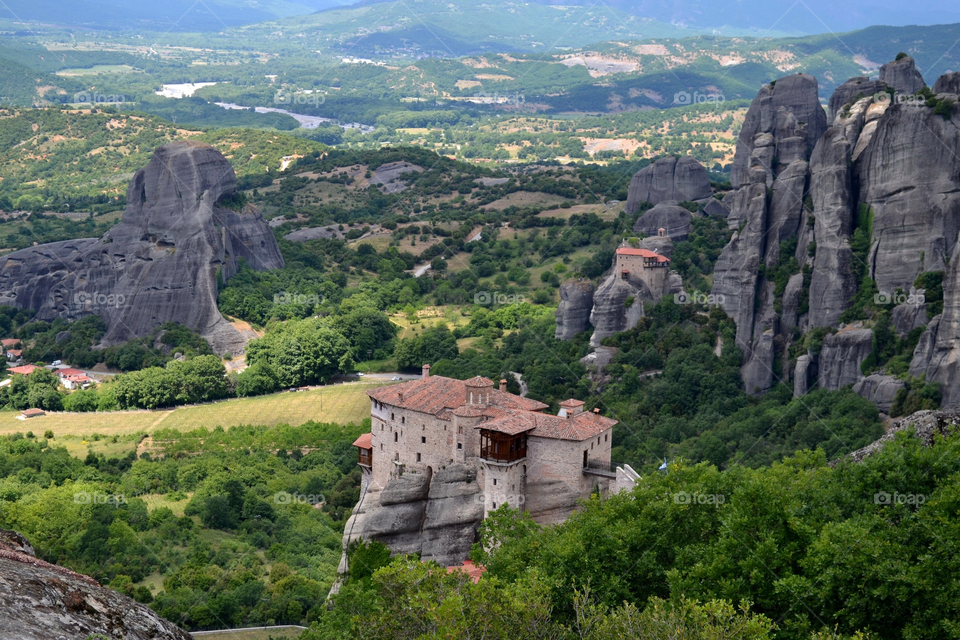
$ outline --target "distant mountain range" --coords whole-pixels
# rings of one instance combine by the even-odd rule
[[[160,3],[145,3],[134,0],[8,0],[0,6],[0,18],[62,26],[108,29],[140,29],[152,31],[217,31],[224,28],[319,12],[341,14],[342,19],[320,20],[335,23],[390,14],[407,15],[413,27],[430,30],[471,25],[479,31],[468,49],[514,41],[519,30],[527,37],[520,48],[527,50],[556,46],[576,46],[623,37],[672,37],[702,33],[779,36],[845,32],[879,24],[895,26],[960,22],[960,8],[954,0],[928,0],[923,6],[891,0],[856,0],[839,4],[830,0],[603,0],[531,0],[490,0],[482,3],[471,0],[407,0],[403,3],[392,0],[172,0]],[[386,25],[366,24],[367,29],[375,29]],[[457,43],[456,51],[464,49],[463,43]]]

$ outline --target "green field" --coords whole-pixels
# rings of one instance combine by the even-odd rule
[[[209,632],[193,633],[194,638],[209,638],[217,640],[279,640],[299,637],[303,631],[303,628],[293,627],[281,627],[279,628],[257,629],[252,629],[240,631],[228,630]]]
[[[57,445],[66,447],[72,455],[84,456],[88,448],[109,455],[121,455],[137,447],[144,434],[152,434],[157,427],[185,432],[200,428],[229,427],[242,425],[275,426],[283,424],[300,425],[310,420],[343,424],[359,423],[369,416],[369,400],[365,392],[383,383],[348,383],[293,393],[285,392],[260,397],[232,399],[204,405],[180,407],[171,410],[83,413],[51,412],[44,416],[27,420],[18,420],[19,412],[0,412],[0,435],[31,431],[39,437],[48,430],[53,431]]]

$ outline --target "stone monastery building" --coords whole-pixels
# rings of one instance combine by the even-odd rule
[[[505,503],[526,510],[540,523],[562,522],[575,507],[578,499],[588,497],[595,489],[605,494],[615,482],[618,474],[610,466],[613,428],[617,421],[583,409],[584,402],[572,399],[561,402],[558,416],[545,413],[546,404],[506,392],[506,381],[501,380],[498,389],[488,378],[476,377],[465,381],[430,375],[430,365],[424,365],[421,379],[370,390],[372,430],[353,443],[359,450],[359,463],[363,471],[363,491],[383,489],[392,480],[410,472],[428,476],[457,463],[475,466],[485,514]]]
[[[616,252],[616,261],[615,272],[623,280],[641,280],[658,300],[666,288],[669,271],[670,260],[664,255],[647,249],[628,247],[619,247]],[[664,229],[660,229],[661,235]]]

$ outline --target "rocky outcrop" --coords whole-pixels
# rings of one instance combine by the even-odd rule
[[[928,324],[927,305],[925,302],[919,302],[923,294],[922,289],[919,293],[916,289],[911,288],[909,295],[908,301],[898,305],[892,310],[892,325],[900,338],[906,338],[909,333],[915,329],[924,327]]]
[[[175,321],[199,332],[218,353],[242,351],[247,340],[220,315],[216,302],[218,281],[228,279],[237,272],[241,258],[256,270],[281,268],[284,264],[277,244],[261,215],[250,206],[236,212],[220,204],[235,193],[236,177],[228,161],[215,148],[182,141],[159,147],[147,167],[138,171],[128,186],[126,208],[121,222],[100,239],[85,239],[34,246],[0,258],[0,303],[36,311],[39,320],[74,319],[95,313],[102,317],[107,326],[103,347],[149,334],[157,325]]]
[[[704,204],[701,210],[704,216],[713,216],[727,218],[730,212],[724,202],[715,198],[709,198]]]
[[[646,212],[638,219],[633,228],[634,232],[648,236],[657,236],[660,229],[664,229],[665,235],[675,241],[685,240],[689,235],[692,218],[691,212],[683,207],[679,206],[674,202],[662,202]]]
[[[816,379],[816,362],[809,354],[805,354],[798,357],[796,362],[794,374],[794,397],[798,398],[806,395],[809,391]]]
[[[926,86],[922,76],[916,67],[914,59],[908,55],[899,59],[881,66],[879,76],[879,81],[894,89],[897,93],[910,94],[915,94]]]
[[[661,254],[669,259],[673,251],[673,243],[671,239],[668,235],[662,236],[655,235],[647,237],[641,239],[638,245],[640,249],[644,249]]]
[[[862,379],[854,385],[853,391],[876,404],[879,410],[885,413],[889,412],[899,390],[905,387],[905,383],[892,376],[874,374]]]
[[[568,340],[589,328],[590,324],[590,316],[593,305],[594,287],[592,283],[586,280],[571,280],[562,284],[559,290],[560,300],[556,314],[556,327],[555,338],[561,340]]]
[[[942,76],[935,82],[933,90],[934,94],[960,94],[960,71],[957,72],[949,73]]]
[[[929,447],[934,445],[938,437],[943,437],[956,434],[960,428],[960,416],[954,411],[942,411],[922,410],[894,422],[881,438],[867,446],[851,453],[841,459],[831,462],[832,467],[844,460],[858,462],[880,451],[885,444],[895,439],[898,434],[906,432],[919,439],[923,445]]]
[[[423,474],[407,472],[390,480],[384,488],[374,485],[369,486],[346,524],[343,542],[345,551],[355,540],[376,540],[385,544],[396,554],[419,554],[422,560],[433,560],[445,566],[458,564],[467,558],[484,514],[481,484],[478,480],[478,470],[474,464],[453,464],[435,472],[432,477]]]
[[[653,294],[643,282],[623,279],[612,274],[603,282],[594,295],[594,303],[589,322],[595,328],[589,344],[595,348],[600,346],[603,339],[616,333],[628,330],[634,327],[645,314],[645,304],[653,303],[656,299]]]
[[[872,352],[873,330],[863,328],[847,328],[825,337],[818,359],[818,369],[819,385],[820,389],[835,390],[858,383],[863,377],[860,366]]]
[[[779,78],[775,83],[764,85],[752,103],[738,137],[736,153],[731,175],[731,183],[736,189],[746,183],[755,150],[762,150],[755,158],[768,170],[769,177],[777,172],[772,162],[774,158],[785,165],[797,159],[806,158],[827,127],[826,115],[819,101],[817,79],[804,73]]]
[[[83,639],[95,634],[132,640],[190,640],[190,636],[148,608],[123,595],[101,586],[93,579],[36,558],[32,546],[18,533],[0,529],[0,600],[3,604],[0,616],[0,638],[31,640]]]
[[[710,197],[712,193],[708,172],[698,161],[691,157],[686,156],[679,158],[664,158],[641,170],[634,175],[629,186],[626,213],[631,214],[637,211],[641,202],[648,202],[655,205],[667,201],[695,201]]]
[[[836,88],[829,101],[829,111],[828,122],[833,123],[843,108],[865,97],[869,97],[887,90],[887,84],[879,80],[871,80],[865,76],[858,76],[845,82]]]

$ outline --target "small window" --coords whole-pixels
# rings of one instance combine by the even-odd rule
[[[421,462],[421,453],[417,453],[416,456],[416,460],[417,462]]]
[[[495,477],[493,480],[493,485],[496,486],[497,486],[497,480]]]
[[[421,438],[421,443],[426,443],[426,438],[427,437],[423,436]]]
[[[381,452],[383,449],[383,445],[381,442],[380,447]]]
[[[610,434],[605,434],[604,437],[604,441],[607,442],[608,440],[608,435]]]
[[[394,413],[391,413],[391,420],[394,420],[395,418],[395,417]]]
[[[492,508],[495,510],[497,507],[497,503],[495,502],[492,503]]]
[[[463,446],[462,443],[457,443],[457,448],[458,450],[462,450]]]
[[[600,444],[601,439],[600,439],[599,435],[598,437],[597,444]]]
[[[381,425],[381,431],[385,430],[384,429],[384,425],[382,423]]]
[[[398,433],[396,432],[394,432],[394,441],[397,442],[398,442]]]
[[[405,417],[401,417],[401,423],[404,424],[405,424]]]

